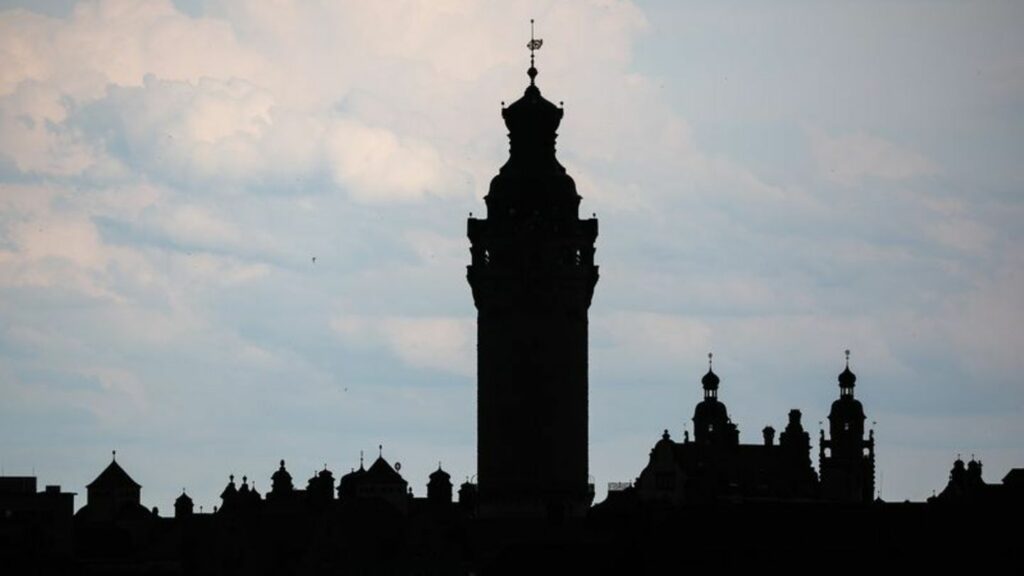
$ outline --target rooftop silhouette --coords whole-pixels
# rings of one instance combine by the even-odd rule
[[[501,110],[510,142],[509,158],[492,179],[485,199],[488,215],[466,222],[470,249],[467,279],[478,314],[477,482],[465,481],[456,489],[442,463],[423,481],[427,496],[416,498],[398,463],[385,458],[383,445],[368,468],[362,459],[339,478],[325,466],[304,481],[289,470],[285,459],[266,458],[270,489],[261,494],[254,479],[229,473],[217,508],[199,511],[185,488],[172,504],[170,517],[142,504],[142,487],[114,455],[86,489],[86,505],[73,515],[73,494],[51,485],[38,492],[35,477],[0,477],[0,557],[19,573],[162,574],[298,574],[321,573],[419,574],[589,573],[654,574],[705,569],[786,568],[814,564],[816,568],[945,568],[1016,559],[1017,535],[1001,525],[1018,519],[1024,505],[1024,469],[1012,470],[999,485],[984,482],[981,461],[956,459],[944,489],[926,502],[886,503],[876,495],[875,431],[865,428],[867,409],[853,394],[857,381],[848,350],[826,429],[819,432],[817,470],[812,459],[812,436],[803,426],[801,408],[790,408],[780,434],[770,425],[761,430],[761,443],[744,444],[724,400],[744,402],[730,394],[729,374],[716,374],[711,353],[691,421],[694,429],[677,442],[666,427],[634,481],[618,483],[595,505],[589,465],[588,314],[600,272],[595,260],[598,219],[579,217],[580,193],[556,155],[557,131],[565,110],[540,94],[535,52],[543,42],[531,35],[528,82],[522,97]],[[970,557],[952,561],[935,553],[955,548],[971,551]]]

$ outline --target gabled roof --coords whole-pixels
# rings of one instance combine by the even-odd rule
[[[123,470],[118,463],[114,459],[86,488],[99,488],[103,489],[110,488],[141,488],[141,486],[137,483]]]
[[[362,479],[363,482],[387,484],[396,484],[405,483],[405,481],[399,473],[382,457],[379,457],[366,472]]]

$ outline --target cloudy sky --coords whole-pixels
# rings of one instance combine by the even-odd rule
[[[708,350],[714,350],[722,397],[746,442],[759,442],[763,425],[783,426],[788,408],[800,408],[814,438],[833,398],[846,347],[878,442],[879,482],[884,499],[923,498],[942,487],[956,453],[982,457],[989,482],[1024,464],[1024,163],[1024,4],[1007,2],[474,2],[463,0],[377,2],[182,0],[2,1],[0,17],[0,464],[5,474],[30,474],[80,493],[118,449],[118,459],[142,486],[144,504],[167,510],[183,486],[208,510],[231,473],[253,477],[262,492],[281,457],[300,483],[325,464],[339,475],[357,465],[360,450],[398,462],[418,495],[439,460],[460,482],[475,470],[475,312],[466,279],[465,217],[486,212],[482,197],[508,150],[499,102],[517,99],[527,83],[529,18],[537,18],[539,85],[549,100],[566,102],[558,151],[584,198],[581,212],[601,219],[597,256],[602,274],[591,309],[591,470],[597,485],[635,479],[663,428],[680,438],[697,403]]]

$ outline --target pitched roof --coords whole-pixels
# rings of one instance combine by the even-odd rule
[[[1024,469],[1020,468],[1016,468],[1009,471],[1002,481],[1004,485],[1020,486],[1024,486]]]
[[[382,457],[378,457],[368,470],[363,478],[364,482],[392,484],[405,483],[401,475]]]
[[[118,463],[114,459],[86,488],[121,488],[128,487],[141,488],[141,486],[137,483],[123,470]]]

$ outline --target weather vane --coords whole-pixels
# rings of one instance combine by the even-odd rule
[[[534,82],[534,79],[536,75],[534,56],[534,52],[542,47],[544,40],[534,37],[534,20],[530,19],[531,27],[531,39],[527,46],[530,51],[531,62],[529,71],[531,80],[531,86]]]

